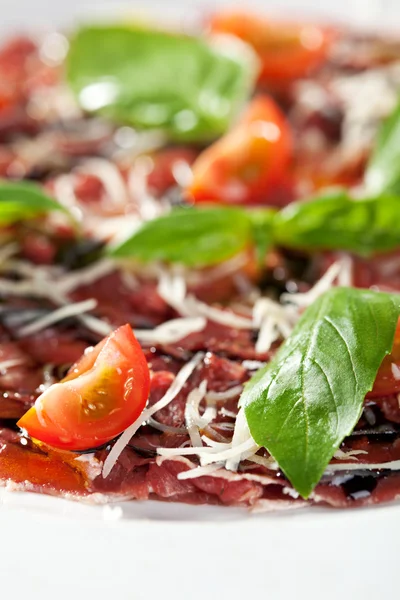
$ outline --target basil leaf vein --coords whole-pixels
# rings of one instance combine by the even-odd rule
[[[83,108],[90,112],[99,112],[116,121],[142,128],[154,128],[164,130],[171,138],[187,140],[205,140],[214,138],[224,133],[253,88],[256,74],[256,61],[250,48],[240,46],[242,52],[228,50],[228,45],[217,46],[197,38],[134,26],[115,25],[111,26],[88,26],[80,28],[70,41],[67,75],[71,87]]]
[[[0,225],[9,225],[16,222],[25,220],[48,213],[52,211],[61,211],[66,212],[66,209],[56,201],[46,195],[42,189],[37,185],[30,182],[14,182],[1,180],[0,183]]]
[[[269,451],[298,492],[307,498],[321,478],[333,455],[345,437],[352,432],[360,416],[365,396],[372,387],[379,367],[385,355],[391,351],[397,322],[400,311],[400,296],[351,288],[334,288],[322,296],[305,311],[291,336],[281,347],[271,362],[246,385],[242,398],[249,429],[255,441]]]

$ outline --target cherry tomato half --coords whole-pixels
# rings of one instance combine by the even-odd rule
[[[372,391],[367,394],[367,398],[374,398],[391,395],[400,392],[400,322],[399,322],[396,330],[392,352],[384,358],[382,363],[378,371],[377,376]]]
[[[253,47],[261,61],[260,83],[275,87],[282,87],[282,84],[307,76],[310,72],[324,63],[333,40],[336,34],[331,30],[314,24],[283,22],[273,20],[246,12],[236,11],[225,11],[215,15],[211,21],[210,25],[212,33],[226,33],[235,35]]]
[[[292,138],[290,128],[277,104],[268,96],[259,96],[251,102],[238,125],[203,152],[192,166],[193,180],[187,191],[193,202],[217,202],[229,204],[269,204],[282,205],[291,199],[291,178],[289,169],[292,158]]]
[[[67,450],[83,450],[101,445],[114,438],[135,421],[145,407],[149,395],[150,378],[148,366],[142,350],[129,325],[124,325],[115,331],[93,348],[86,352],[61,382],[53,385],[38,398],[34,406],[19,420],[18,425],[29,432],[30,436],[57,448]]]

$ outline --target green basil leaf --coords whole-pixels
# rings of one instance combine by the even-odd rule
[[[400,195],[400,102],[392,113],[382,124],[376,140],[376,144],[365,173],[366,189],[372,194],[378,194],[384,192],[391,192]]]
[[[71,40],[68,61],[68,80],[82,107],[89,112],[98,111],[114,120],[141,128],[154,128],[163,130],[173,138],[188,140],[205,140],[216,137],[225,131],[253,88],[256,73],[255,60],[251,50],[242,45],[230,51],[231,46],[213,45],[197,38],[131,26],[116,25],[112,26],[90,26],[81,28]]]
[[[306,201],[300,201],[290,204],[276,216],[274,224],[274,238],[276,243],[285,247],[298,248],[314,250],[327,250],[331,249],[346,250],[361,255],[368,255],[378,252],[390,251],[400,246],[400,198],[389,195],[384,195],[361,200],[354,200],[350,198],[345,190],[337,190],[322,196]]]
[[[45,193],[38,185],[28,182],[15,182],[0,180],[0,225],[9,225],[16,222],[30,219],[34,217],[42,215],[52,211],[62,211],[66,212],[64,207],[48,196]]]
[[[365,396],[372,387],[379,367],[385,355],[391,351],[397,322],[400,311],[400,296],[351,288],[333,288],[314,303],[304,312],[293,333],[281,347],[271,362],[252,379],[245,388],[242,397],[249,429],[256,442],[268,449],[292,484],[303,497],[307,497],[319,481],[332,457],[344,438],[352,432],[360,416]]]
[[[256,256],[258,264],[263,265],[267,253],[272,244],[273,232],[273,226],[276,213],[276,210],[272,209],[256,209],[248,212],[252,227],[252,236],[256,251]]]
[[[176,210],[167,215],[148,222],[130,238],[117,247],[113,247],[109,252],[114,256],[120,258],[133,257],[145,262],[152,261],[175,262],[193,266],[204,266],[218,263],[231,257],[245,248],[251,241],[251,222],[246,212],[238,208],[212,208],[196,209],[189,208]]]

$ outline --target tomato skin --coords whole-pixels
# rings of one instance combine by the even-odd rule
[[[66,377],[59,383],[53,385],[38,398],[34,406],[19,420],[18,425],[27,431],[31,437],[60,449],[69,450],[81,450],[96,447],[108,442],[132,424],[141,413],[147,402],[150,386],[150,375],[145,357],[129,325],[124,325],[111,334],[92,349],[88,349],[79,361],[70,370]]]
[[[396,330],[392,352],[384,358],[380,367],[372,390],[367,394],[367,398],[377,398],[392,395],[400,392],[400,321],[399,321]]]
[[[273,20],[243,11],[224,11],[217,14],[211,19],[210,28],[213,33],[233,34],[252,46],[261,61],[260,83],[275,88],[281,88],[293,81],[307,76],[326,61],[329,50],[333,41],[337,37],[337,33],[332,29],[309,23],[282,22]]]
[[[264,95],[256,98],[252,101],[236,127],[204,151],[193,164],[193,180],[187,191],[189,198],[195,202],[215,202],[229,204],[269,204],[282,205],[291,199],[292,190],[290,168],[293,152],[292,137],[289,125],[280,109],[269,96]]]

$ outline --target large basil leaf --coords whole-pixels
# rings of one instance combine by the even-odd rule
[[[345,190],[337,190],[325,195],[306,201],[301,201],[290,204],[276,216],[274,224],[274,239],[277,244],[288,247],[315,250],[332,249],[345,250],[362,255],[393,250],[400,246],[400,198],[392,195],[384,195],[372,198],[360,200],[354,200],[350,198]]]
[[[197,38],[131,26],[116,25],[112,26],[90,26],[80,29],[71,41],[68,63],[68,80],[82,107],[90,112],[98,111],[114,120],[141,128],[155,128],[164,130],[173,138],[192,140],[207,140],[223,133],[252,89],[256,73],[255,60],[251,50],[244,46],[231,51],[232,46],[213,45]]]
[[[244,249],[252,241],[252,226],[249,216],[244,210],[237,208],[212,208],[196,209],[189,208],[176,210],[167,215],[146,223],[143,227],[130,238],[117,247],[113,247],[110,251],[113,256],[121,258],[136,258],[144,262],[151,261],[175,262],[193,266],[200,266],[214,264],[229,258]]]
[[[367,190],[373,194],[378,194],[382,192],[392,192],[400,195],[400,104],[399,104],[392,113],[383,123],[378,134],[375,147],[366,170],[365,178]]]
[[[29,219],[53,211],[66,211],[61,205],[46,195],[42,189],[37,185],[29,182],[15,182],[0,180],[0,225],[9,225],[15,222]]]
[[[371,389],[379,367],[385,355],[391,351],[396,326],[400,311],[400,298],[388,294],[350,288],[334,288],[321,297],[305,311],[291,336],[281,347],[272,361],[247,384],[242,396],[246,417],[251,434],[258,444],[267,448],[298,492],[306,499],[322,476],[327,465],[344,438],[352,432],[360,416],[365,395]]]

